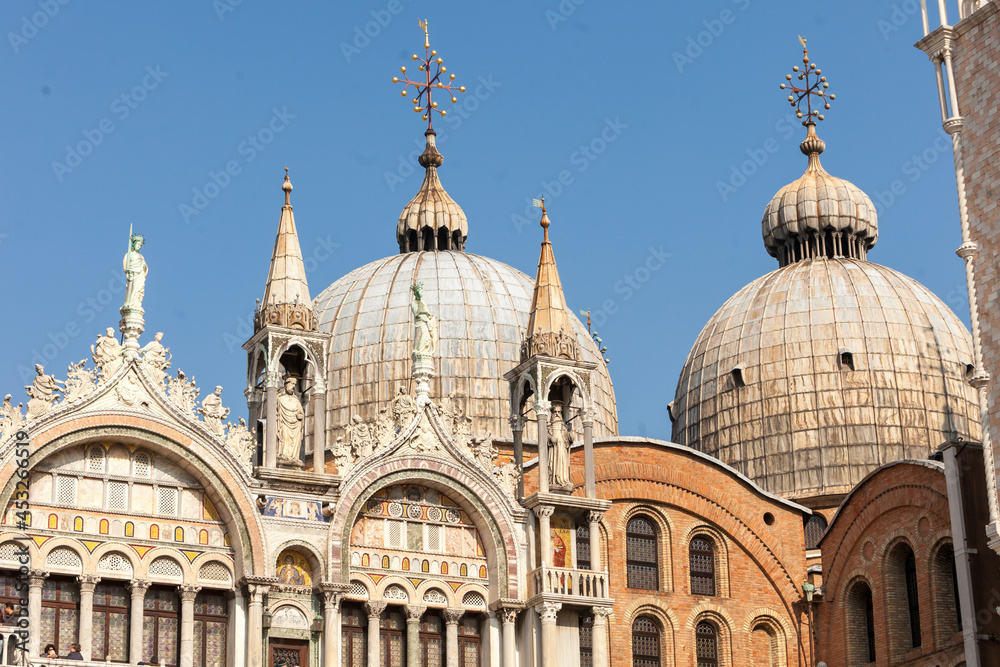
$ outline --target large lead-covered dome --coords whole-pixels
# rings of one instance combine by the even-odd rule
[[[328,393],[328,428],[341,435],[353,414],[372,421],[380,409],[388,406],[398,387],[410,385],[413,329],[410,286],[416,282],[423,282],[425,305],[439,320],[439,334],[431,396],[438,400],[456,391],[473,421],[472,432],[510,438],[508,385],[502,375],[517,365],[529,315],[534,281],[528,276],[496,260],[459,251],[437,250],[399,254],[360,267],[334,283],[315,298],[314,307],[320,330],[331,333]],[[617,419],[613,389],[605,364],[585,326],[575,317],[571,317],[583,360],[596,362],[595,383],[597,411],[594,428],[596,437],[617,435]]]

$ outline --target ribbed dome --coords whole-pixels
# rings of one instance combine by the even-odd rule
[[[400,385],[409,387],[413,330],[410,287],[414,282],[423,282],[425,305],[439,320],[439,334],[431,396],[436,401],[454,391],[465,397],[465,411],[473,420],[473,432],[510,438],[508,385],[502,374],[518,365],[533,292],[533,279],[499,261],[462,252],[440,250],[435,252],[411,252],[382,259],[352,271],[315,297],[314,306],[320,330],[332,333],[328,390],[328,428],[333,431],[333,443],[355,413],[372,420],[381,408],[387,406]],[[598,408],[593,431],[596,437],[617,435],[617,418],[613,388],[604,362],[586,328],[575,316],[571,318],[583,360],[596,362],[595,397]]]
[[[865,261],[840,258],[796,262],[753,281],[726,302],[701,331],[682,370],[672,410],[674,441],[703,451],[737,468],[769,491],[794,499],[844,493],[880,464],[905,458],[926,458],[938,445],[955,436],[975,441],[980,439],[979,413],[975,390],[966,383],[967,365],[973,361],[970,333],[945,304],[919,283],[891,269]]]
[[[809,123],[807,139],[800,144],[800,150],[809,157],[807,170],[800,178],[780,189],[766,207],[762,221],[762,233],[767,252],[778,260],[780,266],[820,256],[865,259],[867,251],[876,244],[878,233],[877,215],[874,205],[866,193],[849,181],[831,175],[821,166],[819,156],[825,148],[825,143],[815,135],[815,125]]]

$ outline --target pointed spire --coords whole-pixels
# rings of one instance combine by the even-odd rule
[[[285,194],[285,203],[282,209],[263,300],[255,318],[255,331],[269,325],[315,331],[316,325],[299,242],[290,201],[292,188],[287,168],[282,189]]]
[[[543,199],[535,204],[543,209],[540,224],[544,231],[543,239],[526,335],[521,351],[522,361],[536,355],[558,357],[575,360],[579,357],[578,343],[572,327],[572,320],[568,311],[549,236],[549,221]]]

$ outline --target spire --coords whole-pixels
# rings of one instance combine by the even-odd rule
[[[544,232],[526,336],[521,349],[522,362],[535,355],[541,355],[576,360],[579,356],[577,339],[572,327],[572,321],[567,308],[548,232],[550,224],[543,200],[534,203],[542,209],[540,224]]]
[[[282,189],[285,194],[285,203],[282,209],[262,304],[255,317],[255,331],[270,325],[314,331],[316,325],[292,209],[289,197],[293,188],[287,168]]]

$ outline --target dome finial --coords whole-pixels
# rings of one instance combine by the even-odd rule
[[[285,174],[283,183],[282,188],[285,194],[285,205],[290,207],[290,194],[293,188],[289,178],[288,171],[289,171],[288,167],[285,167]]]
[[[790,82],[794,79],[792,74],[786,74],[786,82],[780,85],[781,90],[787,89],[792,92],[787,99],[791,106],[796,108],[796,118],[807,118],[801,123],[805,126],[824,120],[824,115],[817,109],[812,109],[813,96],[823,99],[823,108],[828,111],[831,107],[829,102],[835,99],[835,95],[827,92],[829,85],[826,78],[814,62],[810,62],[805,38],[799,36],[799,40],[803,48],[803,67],[793,66],[793,71],[796,75],[798,81],[803,81],[803,89]],[[805,113],[802,108],[803,101],[805,105]]]
[[[542,212],[542,216],[540,221],[540,225],[544,231],[544,236],[543,243],[549,243],[548,230],[551,223],[547,216],[544,195],[541,199],[533,199],[533,206],[541,208]]]
[[[438,103],[432,100],[432,90],[437,89],[448,91],[452,103],[457,103],[456,92],[465,92],[465,87],[453,85],[455,74],[449,74],[445,80],[447,68],[443,66],[443,58],[437,56],[437,51],[430,50],[428,33],[427,28],[428,20],[418,20],[419,27],[423,30],[425,38],[425,55],[422,59],[416,54],[411,55],[412,60],[421,62],[417,69],[425,74],[424,82],[410,80],[406,74],[406,66],[401,67],[402,78],[393,76],[392,83],[402,82],[406,84],[401,92],[401,96],[406,97],[410,86],[414,87],[416,94],[411,100],[414,112],[423,114],[421,119],[428,122],[428,130],[432,130],[432,121],[433,113],[437,112],[443,117],[447,112],[438,108]],[[435,69],[432,76],[432,65]]]

